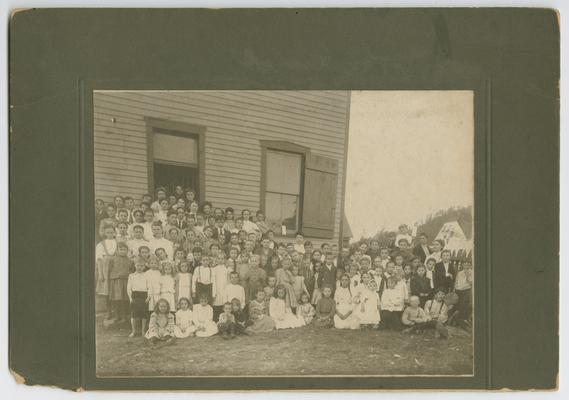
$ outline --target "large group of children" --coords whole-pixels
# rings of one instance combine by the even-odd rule
[[[473,273],[471,259],[453,259],[443,240],[429,241],[425,233],[412,238],[406,225],[401,226],[393,244],[382,247],[375,238],[356,246],[341,248],[336,244],[323,243],[317,248],[299,232],[294,237],[278,236],[269,228],[261,211],[254,214],[245,209],[238,214],[231,208],[216,208],[209,202],[197,203],[195,191],[178,186],[171,195],[163,188],[156,189],[154,198],[148,194],[137,200],[130,197],[115,196],[111,204],[96,199],[96,294],[106,310],[106,327],[131,321],[131,338],[139,333],[154,343],[193,336],[207,337],[219,334],[226,338],[310,325],[323,328],[370,330],[398,330],[407,333],[433,329],[436,337],[447,338],[447,325],[454,324],[467,330],[471,329]]]

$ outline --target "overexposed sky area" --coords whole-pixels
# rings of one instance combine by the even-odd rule
[[[383,228],[393,230],[403,222],[411,227],[436,211],[454,206],[473,206],[474,190],[474,128],[473,93],[469,91],[353,91],[351,97],[350,121],[345,212],[356,241],[363,234],[372,235]]]

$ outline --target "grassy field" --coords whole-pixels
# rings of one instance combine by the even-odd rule
[[[473,357],[472,335],[456,328],[450,328],[450,340],[438,340],[434,338],[434,331],[429,331],[421,334],[405,335],[399,332],[383,331],[352,331],[306,327],[279,331],[253,336],[240,336],[232,340],[225,340],[220,337],[179,339],[167,345],[154,348],[142,337],[128,338],[129,328],[125,326],[106,330],[99,326],[97,333],[97,376],[191,376],[224,375],[404,375],[409,374],[432,375],[467,375],[472,373]]]

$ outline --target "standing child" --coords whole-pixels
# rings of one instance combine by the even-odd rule
[[[144,270],[146,266],[145,260],[141,257],[137,257],[134,262],[135,268],[135,272],[131,273],[128,278],[127,288],[127,292],[131,307],[131,327],[132,329],[129,337],[134,337],[136,334],[136,327],[140,321],[141,329],[141,335],[143,336],[146,331],[146,325],[148,317],[147,303],[148,295],[148,285]]]
[[[315,313],[314,307],[310,303],[310,298],[307,292],[304,292],[299,295],[299,304],[296,310],[296,315],[300,322],[302,326],[307,325],[311,323],[314,317]]]
[[[148,309],[151,313],[154,310],[157,302],[160,298],[160,294],[161,272],[159,268],[159,264],[158,260],[156,256],[151,255],[148,260],[148,269],[145,273],[148,285]]]
[[[118,323],[122,323],[127,321],[127,317],[129,313],[129,298],[127,292],[127,287],[129,274],[134,270],[134,264],[132,260],[128,258],[128,246],[123,242],[117,243],[117,249],[115,254],[111,259],[109,263],[109,296],[111,305],[111,309]]]
[[[383,292],[381,298],[381,325],[382,329],[393,329],[398,330],[400,327],[401,316],[404,308],[404,296],[400,289],[396,288],[397,280],[394,276],[387,279],[387,286]]]
[[[189,337],[194,335],[196,328],[193,324],[193,313],[191,309],[191,304],[189,298],[183,297],[178,300],[178,309],[175,314],[175,324],[174,331],[175,337],[180,338],[184,338]]]
[[[176,291],[175,286],[174,269],[172,263],[169,261],[164,261],[162,264],[162,275],[160,279],[160,298],[167,300],[170,306],[171,310],[175,309],[176,302],[175,299],[175,295]]]
[[[183,260],[179,265],[179,271],[176,277],[176,293],[175,298],[177,302],[182,298],[192,299],[192,294],[191,289],[192,275],[189,271],[189,262]]]
[[[268,308],[265,302],[265,292],[262,290],[258,290],[255,299],[251,300],[248,306],[249,316],[249,325],[246,329],[246,333],[251,334],[271,332],[275,328],[273,319],[268,315]]]
[[[95,276],[97,284],[96,287],[96,293],[104,299],[107,313],[107,319],[111,319],[112,315],[111,307],[109,297],[109,264],[115,254],[117,247],[117,243],[115,239],[115,231],[113,226],[107,226],[102,230],[104,234],[105,239],[97,244],[95,253],[96,255],[96,267]]]
[[[295,296],[298,300],[304,294],[308,295],[308,291],[303,276],[299,274],[299,268],[297,265],[293,265],[291,269],[292,279],[292,286]]]
[[[269,314],[274,321],[276,329],[296,328],[301,326],[300,322],[292,312],[291,307],[286,303],[287,290],[284,285],[277,285],[275,289],[274,296],[270,298],[269,310]]]
[[[358,318],[361,328],[366,329],[373,329],[377,328],[380,321],[380,302],[377,290],[377,285],[368,272],[362,274],[362,284],[355,298],[356,306],[356,315]]]
[[[237,272],[231,272],[229,275],[230,279],[230,283],[226,285],[222,301],[223,299],[223,303],[230,302],[234,299],[238,299],[241,304],[245,304],[245,292],[243,287],[239,283],[239,276]]]
[[[201,264],[194,269],[192,279],[192,292],[196,299],[200,299],[205,296],[208,300],[207,301],[208,304],[212,301],[213,291],[214,275],[210,267],[210,257],[203,255],[201,258]],[[194,259],[196,256],[194,253]]]
[[[328,328],[334,326],[333,318],[336,313],[335,302],[332,298],[332,287],[326,284],[322,290],[322,298],[318,302],[315,308],[314,325],[317,327],[323,327]]]
[[[215,267],[211,269],[213,277],[213,284],[212,291],[213,299],[214,321],[217,321],[218,317],[221,313],[223,311],[224,303],[223,299],[228,279],[228,271],[225,265],[225,259],[223,253],[219,253],[215,259]]]
[[[319,277],[321,266],[321,261],[315,261],[313,262],[314,274],[314,281],[315,279],[313,294],[312,292],[311,304],[316,305],[318,301],[322,296],[321,287],[319,281]]]
[[[232,304],[228,302],[223,305],[223,312],[219,316],[219,320],[217,324],[217,329],[222,335],[223,339],[235,338],[236,332],[236,327],[235,318],[232,312]]]
[[[243,281],[245,292],[245,301],[250,301],[255,297],[255,293],[259,290],[263,289],[266,283],[267,274],[265,270],[260,267],[260,255],[252,254],[249,259],[249,267],[247,271],[244,276]]]
[[[174,336],[174,330],[175,324],[174,316],[170,311],[169,303],[164,299],[159,299],[156,303],[154,311],[150,318],[148,331],[146,333],[145,337],[150,340],[154,344],[160,341],[170,342]]]
[[[213,311],[212,307],[208,303],[210,297],[205,293],[201,293],[199,300],[199,304],[194,305],[193,314],[193,322],[196,328],[196,332],[195,333],[197,337],[209,337],[215,335],[218,331],[217,326],[213,320]]]
[[[286,298],[287,307],[296,308],[297,304],[297,300],[292,286],[293,278],[291,270],[292,262],[291,257],[286,254],[282,260],[281,268],[278,269],[275,274],[276,280],[276,285],[281,285],[285,288],[286,292]]]
[[[340,280],[340,285],[336,290],[334,297],[336,305],[336,313],[334,317],[334,326],[338,329],[359,329],[359,319],[353,314],[354,306],[352,294],[350,287],[350,278],[348,274],[343,274]]]

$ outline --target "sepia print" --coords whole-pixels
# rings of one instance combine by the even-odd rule
[[[474,107],[473,91],[106,91],[93,93],[95,218],[95,300],[97,377],[248,376],[472,376],[474,356],[473,307],[474,261]]]

